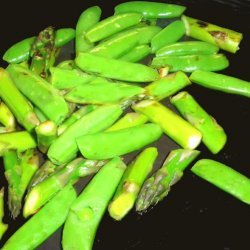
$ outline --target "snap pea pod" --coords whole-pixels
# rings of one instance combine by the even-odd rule
[[[122,34],[118,34],[112,38],[108,39],[105,41],[99,44],[89,51],[89,53],[91,53],[95,55],[102,56],[108,58],[112,58],[116,59],[125,54],[137,45],[139,38],[137,30],[135,30],[131,31],[123,32]]]
[[[89,30],[88,30],[86,34],[86,38],[91,42],[96,42],[108,37],[109,36],[123,30],[127,28],[135,25],[139,23],[140,23],[141,19],[142,19],[142,15],[138,13],[123,13],[125,14],[120,14],[113,16],[111,16],[99,22],[95,25]]]
[[[110,200],[112,197],[119,182],[120,181],[126,167],[122,160],[117,157],[108,162],[94,177],[87,186],[82,192],[72,205],[69,213],[66,220],[63,231],[62,243],[63,249],[68,250],[72,249],[91,250],[97,229],[98,227]]]
[[[48,120],[44,122],[43,122],[38,126],[35,129],[36,134],[37,138],[37,142],[39,150],[43,153],[45,153],[47,152],[50,145],[54,142],[57,137],[57,125],[52,121]]]
[[[105,131],[115,131],[123,129],[140,125],[142,125],[148,121],[147,117],[142,114],[137,113],[133,112],[126,114],[110,127]]]
[[[40,123],[47,121],[48,119],[39,108],[35,107],[33,108],[35,115],[36,113],[37,118],[39,119]]]
[[[3,153],[4,153],[9,150],[16,150],[20,152],[22,152],[28,149],[37,147],[36,146],[36,142],[32,136],[26,131],[20,131],[16,132],[13,132],[0,134],[0,154],[2,157]]]
[[[146,57],[151,53],[151,48],[147,45],[138,45],[132,49],[127,53],[120,57],[118,58],[121,60],[129,62],[138,62],[145,58]]]
[[[87,114],[93,111],[98,107],[94,105],[87,105],[80,108],[76,111],[68,118],[58,127],[57,134],[60,135],[68,128],[74,123],[82,117]]]
[[[4,102],[0,102],[0,123],[4,125],[8,131],[12,131],[15,130],[16,126],[16,121],[14,116],[8,107]]]
[[[159,78],[158,72],[150,67],[140,64],[127,62],[115,59],[111,59],[105,58],[87,53],[79,53],[75,60],[76,64],[80,68],[84,71],[97,74],[103,77],[119,80],[131,82],[148,82],[156,80]]]
[[[70,102],[82,104],[117,104],[123,101],[134,97],[140,95],[144,93],[144,89],[140,87],[127,84],[123,83],[115,83],[103,82],[101,79],[99,82],[82,85],[73,88],[70,92],[65,95],[65,99]]]
[[[154,2],[146,1],[132,1],[128,2],[122,3],[115,7],[115,14],[118,14],[130,12],[138,12],[142,14],[145,19],[149,19],[168,18],[180,17],[185,10],[187,8],[184,6],[172,4]]]
[[[51,161],[56,164],[59,165],[66,163],[75,158],[78,151],[76,140],[80,136],[91,133],[96,133],[100,131],[104,130],[112,125],[119,117],[122,113],[122,110],[119,105],[107,105],[99,107],[95,110],[87,114],[74,123],[62,134],[53,142],[48,151],[48,156]]]
[[[60,89],[70,89],[79,85],[88,83],[94,79],[96,77],[83,72],[78,69],[64,69],[57,67],[51,67],[50,70],[51,75],[50,78],[50,82],[55,88]]]
[[[21,124],[26,130],[30,131],[33,130],[35,126],[39,124],[39,121],[31,106],[25,98],[19,91],[11,79],[7,71],[2,68],[0,68],[0,96],[6,104],[16,118],[20,125]]]
[[[69,183],[74,184],[80,177],[84,177],[96,173],[105,163],[105,161],[101,161],[85,160],[82,158],[77,158],[71,162],[64,167],[41,182],[31,189],[29,193],[26,195],[25,202],[23,210],[23,216],[26,218],[33,214],[51,199],[54,195],[65,187]]]
[[[186,121],[179,116],[168,108],[164,106],[158,102],[153,100],[146,100],[138,103],[132,106],[135,111],[143,114],[147,116],[150,121],[155,123],[159,125],[166,134],[183,148],[192,149],[196,148],[200,143],[202,136],[200,132]]]
[[[21,226],[8,240],[3,247],[2,250],[11,250],[15,249],[24,250],[32,250],[36,248],[57,230],[65,221],[70,208],[73,202],[77,197],[76,193],[74,189],[71,185],[68,185],[54,197],[36,214]]]
[[[162,130],[158,125],[154,124],[146,124],[114,131],[104,132],[100,132],[95,134],[91,134],[79,137],[76,140],[80,151],[83,156],[88,159],[109,159],[116,156],[120,156],[138,150],[147,145],[159,139],[162,134]]]
[[[187,76],[186,74],[181,71],[178,71],[178,72],[170,74],[150,84],[145,87],[145,94],[148,96],[152,97],[156,100],[161,100],[174,94],[183,88],[191,84],[191,82]]]
[[[188,72],[192,72],[196,70],[213,71],[219,71],[224,69],[228,67],[229,66],[229,62],[225,55],[221,54],[217,54],[213,55],[198,55],[176,56],[169,56],[155,57],[152,62],[151,66],[155,68],[159,68],[167,66],[171,67],[169,68],[170,72],[181,71]]]
[[[33,103],[51,120],[58,124],[64,120],[68,114],[69,110],[66,102],[56,89],[52,87],[49,83],[31,71],[22,67],[22,66],[15,64],[8,66],[7,70],[15,83],[15,84],[20,91]]]
[[[213,160],[207,159],[202,159],[197,162],[194,165],[191,169],[192,172],[198,176],[214,185],[228,193],[232,195],[238,199],[250,205],[250,179],[233,169],[219,162]]]
[[[228,29],[219,26],[206,22],[193,18],[184,15],[182,16],[182,20],[184,23],[186,28],[186,32],[187,36],[213,44],[224,50],[234,53],[239,49],[239,45],[243,37],[241,33]]]
[[[173,22],[168,25],[152,38],[151,44],[152,52],[155,52],[160,49],[166,45],[172,44],[178,41],[185,33],[185,27],[183,22],[179,20]]]
[[[76,26],[76,30],[75,49],[77,55],[80,52],[85,52],[92,48],[94,44],[88,41],[85,36],[86,32],[95,25],[99,22],[101,15],[102,11],[101,10],[98,6],[93,6],[83,11],[78,19]]]
[[[190,79],[191,81],[204,87],[209,88],[227,93],[240,95],[248,97],[250,97],[250,83],[247,81],[242,80],[234,77],[216,73],[212,72],[208,72],[200,70],[197,70],[191,74]]]
[[[206,42],[198,41],[185,41],[183,42],[178,42],[173,44],[167,45],[156,51],[156,56],[170,56],[168,55],[176,56],[195,55],[206,55],[215,54],[219,51],[219,47],[215,45]]]
[[[195,150],[185,149],[178,149],[170,152],[169,156],[165,160],[161,168],[156,171],[150,178],[145,181],[142,187],[137,200],[136,207],[136,211],[144,211],[151,206],[156,204],[167,196],[172,186],[178,182],[183,176],[183,172],[194,159],[198,156],[200,152]]]
[[[206,112],[189,93],[184,91],[179,93],[171,98],[171,102],[177,109],[184,118],[195,127],[202,133],[202,141],[208,148],[211,152],[215,154],[219,152],[224,146],[227,140],[227,137],[222,127],[217,123],[215,119]]]
[[[8,224],[6,224],[2,221],[4,216],[4,188],[1,188],[0,193],[0,241],[2,237],[8,228]]]
[[[20,63],[29,59],[30,55],[30,51],[33,43],[36,37],[34,35],[33,37],[27,38],[13,45],[7,50],[3,56],[3,60],[7,61],[9,63]],[[75,35],[75,30],[70,28],[63,28],[56,31],[55,44],[56,47],[61,47],[63,46],[73,39],[74,39]]]
[[[108,209],[110,216],[116,220],[122,220],[126,215],[133,207],[142,185],[145,180],[149,174],[152,170],[153,166],[158,154],[157,148],[151,147],[146,149],[140,153],[134,161],[130,163],[125,172],[119,184],[115,194],[110,204]]]

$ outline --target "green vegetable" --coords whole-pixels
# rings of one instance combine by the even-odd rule
[[[157,51],[166,45],[172,44],[178,41],[185,33],[185,27],[182,21],[178,20],[173,22],[168,25],[152,38],[151,44],[152,52],[156,52]]]
[[[152,147],[146,149],[130,164],[126,170],[114,196],[109,206],[109,212],[110,216],[116,220],[121,220],[133,207],[141,187],[148,175],[152,170],[154,163],[158,154],[157,149],[158,148]]]
[[[39,108],[35,107],[33,108],[34,112],[38,118],[40,122],[41,123],[42,123],[48,120],[48,119]]]
[[[111,35],[137,24],[141,21],[142,17],[142,15],[137,13],[124,13],[126,14],[121,14],[109,17],[101,21],[95,25],[91,29],[87,31],[86,36],[87,39],[91,42],[96,42],[101,40]]]
[[[35,126],[39,125],[39,121],[31,106],[30,105],[24,97],[19,91],[14,84],[9,75],[7,71],[6,71],[2,68],[0,68],[0,97],[2,98],[17,120],[25,129],[29,131],[33,130]]]
[[[151,66],[155,68],[161,68],[167,66],[171,67],[169,68],[170,72],[181,71],[188,72],[192,72],[196,70],[215,71],[219,71],[224,69],[228,67],[229,66],[229,62],[225,55],[221,54],[216,54],[214,55],[197,55],[175,56],[169,56],[155,57],[152,62]]]
[[[75,158],[77,153],[78,149],[76,142],[76,139],[81,136],[86,134],[95,133],[104,130],[113,124],[118,118],[122,114],[122,110],[119,105],[108,105],[99,107],[95,110],[87,114],[74,123],[62,134],[53,142],[48,151],[48,156],[50,160],[54,163],[58,165],[66,163]]]
[[[8,228],[8,224],[6,224],[2,221],[4,216],[4,188],[1,188],[0,193],[0,241],[2,237]]]
[[[170,152],[170,153],[164,162],[162,167],[155,172],[144,184],[140,192],[136,205],[136,210],[141,211],[146,210],[149,206],[156,205],[160,201],[165,198],[168,194],[172,185],[176,184],[183,176],[183,172],[188,165],[198,156],[200,152],[195,150],[183,149],[178,149]]]
[[[205,87],[213,89],[232,94],[242,95],[243,96],[250,97],[250,83],[247,81],[241,80],[237,78],[225,75],[212,72],[208,72],[200,70],[197,70],[191,74],[190,79],[191,81],[204,87]]]
[[[5,244],[1,250],[11,250],[15,249],[24,250],[32,250],[36,248],[57,230],[64,222],[68,214],[70,208],[73,202],[76,198],[76,193],[74,189],[71,185],[68,185],[60,192],[54,197],[36,214],[31,218],[12,235]]]
[[[237,198],[245,203],[250,204],[250,179],[233,169],[219,162],[213,160],[207,159],[202,159],[195,163],[191,170],[195,174],[214,185]]]
[[[209,43],[200,41],[183,41],[185,42],[180,42],[168,45],[167,45],[156,51],[156,56],[171,56],[169,55],[176,56],[195,55],[208,55],[215,54],[219,51],[219,47]]]
[[[94,44],[88,41],[85,36],[86,32],[98,23],[100,19],[102,11],[101,10],[98,6],[93,6],[83,11],[78,19],[76,26],[76,34],[75,45],[76,55],[80,52],[85,52],[92,48]]]
[[[157,100],[161,100],[174,94],[183,88],[191,84],[190,80],[189,79],[186,75],[186,74],[180,71],[178,71],[178,72],[170,74],[150,84],[145,87],[145,94],[152,97]]]
[[[60,62],[57,66],[57,68],[64,69],[71,69],[71,70],[75,67],[74,60],[67,60]]]
[[[15,83],[18,89],[32,102],[51,120],[58,124],[62,122],[65,119],[69,112],[67,104],[63,98],[58,92],[57,90],[52,87],[49,83],[31,71],[21,66],[12,64],[8,66],[7,70]]]
[[[153,100],[146,100],[138,103],[132,106],[135,111],[143,114],[147,116],[150,121],[155,123],[159,125],[166,134],[183,148],[192,149],[196,148],[200,143],[202,135],[199,131],[171,110],[159,103]]]
[[[129,2],[121,3],[115,7],[115,14],[118,14],[130,12],[138,12],[142,14],[145,19],[150,19],[167,18],[171,18],[178,17],[185,11],[186,7],[178,5],[172,4],[154,2],[146,1],[131,1]]]
[[[97,229],[110,200],[112,197],[119,182],[120,181],[126,167],[120,158],[117,157],[108,162],[98,173],[91,181],[79,196],[72,206],[66,220],[63,231],[62,243],[63,249],[67,250],[72,249],[91,250]]]
[[[140,149],[149,144],[159,139],[162,134],[162,131],[158,125],[154,124],[145,124],[119,130],[116,131],[102,132],[87,135],[79,137],[76,141],[81,153],[85,158],[90,159],[109,159],[116,156],[120,156]]]
[[[15,130],[16,126],[16,122],[15,118],[12,113],[8,107],[4,102],[0,102],[0,123],[4,125],[9,132]]]
[[[191,95],[186,92],[180,92],[175,96],[171,98],[171,102],[177,109],[186,120],[190,123],[202,133],[202,141],[208,148],[211,152],[215,154],[219,152],[224,146],[227,140],[227,137],[222,127],[217,123],[215,119],[206,112],[197,102]]]
[[[148,82],[157,80],[159,77],[157,71],[147,66],[140,64],[127,62],[119,60],[113,59],[105,58],[87,53],[79,53],[75,60],[77,66],[83,70],[90,73],[94,73],[104,77],[125,81],[134,82]]]
[[[191,37],[200,40],[213,44],[224,50],[234,53],[239,49],[239,45],[243,37],[243,35],[242,34],[232,30],[221,27],[216,25],[183,15],[182,17],[182,21],[184,22],[186,29],[186,34]]]

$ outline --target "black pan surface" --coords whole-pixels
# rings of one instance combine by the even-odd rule
[[[250,207],[206,182],[195,176],[187,169],[181,181],[173,187],[167,198],[145,214],[139,215],[132,211],[122,222],[115,222],[106,213],[98,230],[93,249],[98,250],[126,250],[130,249],[141,250],[180,250],[184,249],[193,250],[245,250],[250,249],[250,240],[248,227],[250,223]],[[95,0],[83,1],[78,0],[64,1],[49,0],[37,1],[9,1],[1,1],[0,27],[0,58],[4,51],[14,43],[25,38],[36,34],[45,27],[51,25],[57,28],[64,27],[74,27],[81,12],[88,7],[98,4],[103,10],[103,18],[112,15],[114,6],[122,1],[99,1]],[[186,88],[210,114],[214,116],[224,128],[228,136],[228,141],[224,149],[217,155],[212,155],[202,144],[198,149],[202,152],[199,158],[210,158],[219,161],[232,167],[238,171],[250,177],[250,162],[249,158],[250,150],[250,100],[244,97],[226,94],[202,88],[195,85]],[[250,81],[250,75],[249,57],[250,53],[250,0],[244,0],[217,0],[181,0],[167,2],[178,3],[187,6],[186,14],[200,19],[242,32],[244,36],[240,51],[235,55],[226,53],[230,61],[230,67],[222,72]],[[165,137],[157,143],[160,154],[155,167],[160,166],[164,158],[170,150],[177,147],[173,142]],[[37,249],[42,250],[61,250],[60,242],[61,238],[61,228]],[[21,216],[15,221],[11,220],[6,207],[6,214],[4,221],[9,223],[9,229],[2,240],[0,247],[24,222]],[[7,186],[4,174],[3,167],[0,167],[0,186]],[[79,192],[83,186],[83,181],[77,187]],[[1,66],[6,67],[5,63],[1,60]],[[135,156],[128,155],[127,161]]]

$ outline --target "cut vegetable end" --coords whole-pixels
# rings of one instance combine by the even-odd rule
[[[30,190],[32,191],[28,194],[27,198],[29,199],[26,199],[23,210],[23,214],[24,218],[26,218],[35,213],[36,212],[35,208],[35,204],[36,204],[39,198],[39,194],[34,190]]]
[[[200,134],[196,134],[198,135],[194,135],[189,138],[188,143],[188,148],[190,149],[194,149],[200,144],[202,137],[202,135]]]

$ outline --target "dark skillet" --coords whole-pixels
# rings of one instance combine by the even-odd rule
[[[175,185],[166,199],[142,216],[132,212],[121,222],[115,222],[106,214],[98,230],[94,246],[94,250],[123,250],[127,249],[144,250],[150,249],[155,250],[201,250],[205,249],[214,250],[245,250],[250,249],[250,240],[248,227],[250,223],[250,207],[246,205],[220,190],[195,176],[187,169],[183,178],[179,183]],[[103,18],[112,15],[114,6],[123,1],[83,1],[77,0],[67,1],[54,1],[45,0],[41,1],[2,1],[0,19],[1,26],[0,55],[12,44],[22,39],[36,34],[42,29],[50,25],[61,27],[74,27],[81,12],[89,6],[98,5],[103,9]],[[224,128],[228,136],[228,141],[224,149],[217,155],[213,155],[202,145],[198,149],[202,151],[200,158],[211,158],[224,163],[250,177],[250,162],[249,158],[250,150],[250,100],[244,97],[230,95],[202,88],[198,86],[192,85],[187,89],[209,113],[213,115]],[[223,72],[250,81],[249,57],[250,53],[250,0],[210,1],[201,0],[193,1],[182,1],[173,1],[187,6],[186,14],[200,19],[242,32],[244,36],[240,51],[235,55],[227,54],[230,61],[230,67]],[[167,153],[177,145],[164,137],[157,145],[160,153],[157,165],[159,167]],[[44,250],[55,250],[60,249],[60,230],[37,249]],[[9,230],[3,239],[2,244],[23,222],[22,217],[13,222],[7,215],[4,220],[10,224]],[[6,186],[6,182],[3,176],[3,168],[0,168],[0,186]],[[7,66],[4,62],[0,61],[2,66]],[[82,186],[80,182],[79,191]]]

